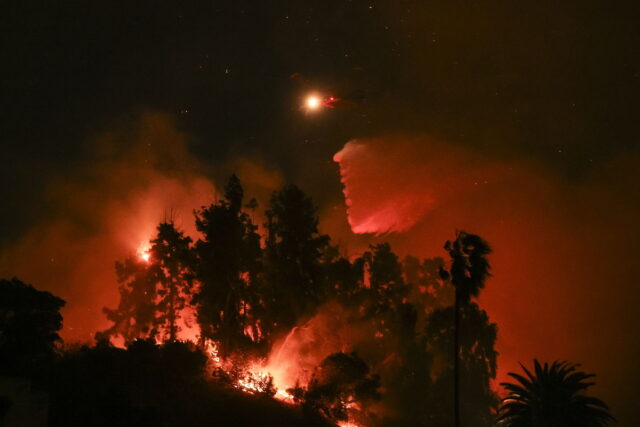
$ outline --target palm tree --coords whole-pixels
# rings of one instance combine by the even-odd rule
[[[502,405],[498,412],[498,425],[512,427],[596,427],[605,426],[611,421],[615,421],[607,406],[602,400],[587,396],[584,391],[595,383],[587,380],[596,376],[576,370],[580,365],[555,361],[550,365],[545,362],[543,366],[534,358],[534,374],[521,365],[527,377],[514,373],[508,373],[520,384],[500,383],[510,393],[502,401]]]
[[[490,245],[479,236],[460,231],[453,242],[449,241],[445,243],[444,249],[448,251],[452,260],[450,270],[441,269],[440,274],[445,281],[450,278],[455,290],[454,347],[454,427],[460,427],[459,381],[460,373],[460,347],[459,343],[461,310],[470,303],[472,297],[477,297],[484,286],[485,281],[489,275],[490,266],[486,258],[491,251]]]

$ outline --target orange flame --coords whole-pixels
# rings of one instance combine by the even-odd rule
[[[144,242],[138,247],[137,252],[139,258],[147,264],[150,260],[151,255],[150,252],[150,246],[148,242]]]

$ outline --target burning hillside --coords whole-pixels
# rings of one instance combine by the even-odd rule
[[[442,258],[420,260],[411,257],[401,260],[386,243],[375,245],[359,256],[347,258],[319,230],[314,202],[297,187],[289,185],[274,193],[264,214],[266,221],[262,233],[253,221],[255,204],[245,204],[245,191],[234,174],[225,187],[223,198],[195,212],[195,226],[200,237],[195,242],[170,222],[160,222],[153,238],[137,254],[116,263],[121,303],[116,307],[103,309],[112,326],[96,335],[99,341],[128,344],[146,340],[161,344],[189,340],[208,356],[207,374],[215,382],[251,395],[271,397],[302,408],[342,426],[375,426],[394,423],[447,420],[452,413],[450,384],[451,366],[451,281],[442,274],[449,268]],[[495,376],[495,326],[475,303],[470,303],[460,321],[474,323],[474,329],[462,329],[463,346],[473,364],[466,368],[468,375],[462,393],[478,405],[462,411],[481,425],[490,421],[495,399],[488,382]],[[425,394],[425,406],[415,407],[408,398],[416,393]],[[449,249],[452,259],[452,273],[456,274],[454,249]],[[478,261],[465,252],[464,259],[473,264]]]

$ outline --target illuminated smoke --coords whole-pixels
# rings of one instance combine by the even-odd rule
[[[347,352],[351,350],[354,343],[358,341],[358,337],[355,333],[355,329],[348,324],[348,314],[340,305],[329,303],[320,308],[314,317],[291,330],[289,334],[274,343],[265,367],[274,377],[276,384],[281,388],[289,388],[297,385],[306,386],[314,369],[329,355],[338,352]]]
[[[391,233],[383,236],[400,255],[410,254],[422,257],[443,256],[442,244],[459,229],[469,230],[486,238],[495,250],[490,259],[493,274],[480,298],[480,303],[498,325],[499,381],[506,380],[506,371],[518,371],[518,363],[536,358],[548,360],[577,360],[598,374],[598,387],[607,402],[625,402],[626,397],[615,384],[626,384],[623,366],[632,366],[633,358],[626,343],[638,340],[633,325],[638,322],[638,293],[633,288],[636,260],[634,243],[640,236],[637,218],[639,198],[631,196],[637,177],[638,152],[628,152],[601,164],[579,180],[568,180],[526,158],[501,159],[496,153],[477,152],[459,145],[439,142],[429,137],[395,135],[386,137],[350,141],[333,159],[339,163],[349,224],[354,233]]]
[[[495,184],[497,180],[503,178],[504,172],[496,168],[479,167],[476,163],[478,156],[460,147],[450,146],[429,138],[403,137],[392,137],[350,141],[333,158],[339,164],[349,224],[354,233],[370,233],[405,232],[448,200],[460,197],[479,185]]]
[[[102,312],[103,306],[114,307],[118,302],[118,289],[113,262],[130,255],[147,256],[149,240],[154,237],[158,223],[164,220],[173,220],[177,227],[192,237],[197,237],[192,211],[220,197],[222,193],[209,177],[212,171],[188,152],[189,137],[178,130],[171,116],[160,114],[143,114],[132,121],[128,120],[115,124],[87,142],[93,152],[90,165],[67,171],[65,175],[53,180],[47,190],[49,214],[45,220],[29,229],[15,244],[0,252],[0,277],[18,277],[65,299],[63,338],[67,341],[91,342],[95,332],[106,329],[110,324]],[[262,203],[281,182],[279,173],[266,169],[259,161],[238,158],[228,161],[242,179],[247,194],[256,195]],[[191,315],[186,315],[181,337],[196,336]],[[256,222],[263,223],[258,216]]]

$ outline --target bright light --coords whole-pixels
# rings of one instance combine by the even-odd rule
[[[321,100],[318,96],[312,95],[311,95],[307,97],[306,101],[306,105],[308,109],[313,110],[318,109],[321,105]]]
[[[150,249],[148,244],[143,244],[138,248],[137,253],[138,255],[141,260],[148,263],[150,259]]]

